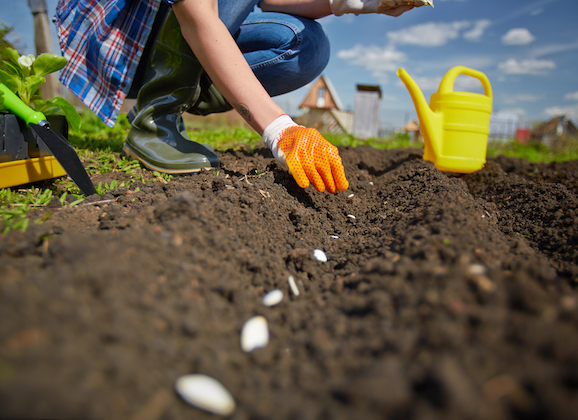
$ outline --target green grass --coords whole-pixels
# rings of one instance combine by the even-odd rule
[[[55,196],[51,189],[46,189],[42,190],[35,188],[14,191],[10,188],[0,189],[0,219],[3,222],[2,233],[6,233],[11,230],[16,229],[26,230],[30,222],[27,216],[27,212],[35,207],[39,207],[46,206]],[[64,192],[59,198],[61,205],[75,206],[84,200],[84,198],[77,198],[71,202],[67,202],[68,193]],[[37,224],[43,221],[38,219]],[[48,213],[47,217],[51,216]]]
[[[107,127],[100,119],[90,112],[81,114],[82,122],[81,130],[69,132],[69,141],[76,149],[84,163],[89,174],[116,172],[123,172],[129,175],[129,181],[121,184],[115,181],[96,185],[97,192],[101,195],[119,186],[132,187],[135,183],[158,182],[170,182],[173,176],[144,170],[138,161],[129,160],[121,156],[122,144],[127,135],[130,125],[125,115],[121,115],[113,128]],[[30,223],[27,214],[31,209],[45,206],[56,196],[62,205],[74,206],[83,201],[84,197],[74,183],[66,178],[61,178],[56,184],[46,189],[16,187],[12,188],[0,189],[0,230],[5,233],[13,229],[26,230]],[[487,156],[501,155],[523,158],[532,162],[554,162],[570,160],[578,160],[578,139],[563,139],[553,149],[541,144],[522,145],[514,140],[503,142],[489,142]],[[209,144],[219,151],[246,148],[250,150],[262,144],[261,137],[251,129],[244,127],[198,127],[187,125],[187,132],[191,140],[201,143]],[[384,138],[357,139],[353,135],[324,133],[324,137],[334,145],[355,147],[365,145],[380,149],[389,149],[413,147],[423,148],[423,142],[413,140],[413,136],[408,133],[396,133]]]
[[[561,139],[554,147],[549,147],[541,143],[535,142],[523,145],[513,139],[505,142],[489,142],[487,156],[496,157],[500,155],[511,157],[523,158],[531,162],[541,163],[558,162],[572,160],[578,160],[578,139],[574,138]]]
[[[415,142],[412,135],[408,133],[394,133],[385,138],[376,138],[372,137],[364,140],[358,139],[349,134],[343,134],[323,133],[324,137],[333,144],[337,146],[348,146],[355,147],[365,145],[380,149],[389,149],[415,147],[422,148],[423,146],[423,142]]]

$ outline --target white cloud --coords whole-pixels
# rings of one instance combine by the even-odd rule
[[[532,10],[530,13],[531,16],[535,16],[540,14],[545,10],[542,8],[539,8]]]
[[[372,73],[374,77],[378,78],[386,82],[385,72],[395,72],[407,60],[407,56],[402,52],[396,50],[394,46],[390,46],[382,48],[375,46],[364,46],[359,44],[350,49],[338,51],[337,57],[347,61],[352,65],[356,65],[363,66]]]
[[[479,41],[483,35],[485,31],[492,23],[488,20],[480,20],[475,22],[473,28],[464,34],[464,38],[471,41]]]
[[[462,37],[470,41],[479,41],[484,34],[486,29],[491,25],[491,21],[487,20],[479,20],[474,22],[466,21],[442,22],[430,22],[413,26],[397,31],[388,32],[387,37],[394,43],[404,45],[417,45],[427,47],[436,47],[444,45],[450,41]]]
[[[540,47],[533,47],[531,54],[534,57],[539,57],[559,53],[566,52],[578,49],[578,42],[575,42],[567,44],[553,44]]]
[[[517,59],[511,58],[499,64],[498,65],[498,69],[506,74],[531,75],[544,75],[548,73],[548,71],[556,68],[555,62],[551,60],[540,60],[531,58],[518,61]]]
[[[578,91],[570,93],[569,93],[565,95],[564,99],[569,100],[578,101]]]
[[[436,92],[438,89],[442,79],[442,77],[415,76],[412,76],[412,78],[423,92]],[[405,86],[401,80],[396,81],[396,86],[403,87],[405,88]]]
[[[544,112],[548,117],[552,117],[560,115],[565,115],[569,118],[573,120],[578,119],[578,104],[565,107],[556,106],[545,108]]]
[[[415,25],[405,29],[387,33],[388,38],[392,41],[399,44],[409,44],[430,47],[435,47],[444,45],[448,42],[459,37],[460,31],[470,26],[470,23],[466,21],[457,21],[449,23],[437,23],[431,22],[419,25]]]
[[[523,118],[527,116],[527,111],[523,108],[504,108],[499,111],[494,113],[493,117],[506,120],[509,119]]]
[[[515,94],[513,95],[506,95],[502,96],[501,101],[503,104],[511,105],[523,102],[535,102],[543,98],[545,95],[527,94]]]
[[[465,76],[466,75],[461,75],[456,78],[454,85],[454,90],[459,91],[464,91],[483,92],[483,87],[481,83],[477,78]]]
[[[502,38],[502,43],[505,45],[526,45],[534,41],[535,39],[528,29],[524,28],[513,28],[508,31]]]

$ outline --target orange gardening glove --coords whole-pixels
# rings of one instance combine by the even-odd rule
[[[336,147],[323,138],[317,130],[297,125],[288,115],[284,114],[278,118],[266,128],[263,134],[264,143],[270,148],[277,160],[288,165],[290,171],[300,188],[307,188],[311,182],[320,193],[327,189],[330,193],[335,193],[339,190],[346,190],[349,185],[346,179],[342,162]]]

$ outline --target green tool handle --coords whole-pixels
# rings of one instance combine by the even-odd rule
[[[2,94],[4,99],[4,105],[14,114],[26,122],[27,126],[31,123],[42,125],[46,124],[47,119],[43,113],[34,111],[33,109],[28,106],[15,94],[6,86],[0,82],[0,94]]]

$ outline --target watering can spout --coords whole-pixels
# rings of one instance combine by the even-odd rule
[[[422,92],[416,83],[409,75],[405,69],[401,68],[396,73],[404,83],[409,92],[415,107],[426,146],[430,146],[433,150],[430,151],[426,150],[426,155],[432,154],[439,155],[439,139],[442,133],[443,116],[432,111],[425,98]]]

